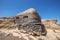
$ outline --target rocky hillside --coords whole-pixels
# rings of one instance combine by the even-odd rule
[[[57,20],[41,20],[41,16],[40,18],[39,16],[35,9],[31,8],[27,10],[21,13],[20,12],[17,16],[11,17],[6,18],[8,17],[6,17],[0,18],[0,40],[60,40],[60,25],[57,24]]]
[[[21,32],[18,30],[16,29],[18,28],[10,30],[4,29],[0,29],[0,40],[60,40],[60,30],[47,29],[46,28],[47,32],[47,35],[34,36],[30,35],[26,33]]]
[[[3,22],[3,24],[0,24],[0,40],[60,40],[60,26],[56,24],[56,20],[55,22],[52,22],[50,19],[47,23],[47,20],[42,21],[43,25],[44,24],[47,31],[47,34],[46,35],[34,36],[26,33],[24,32],[26,31],[22,32],[24,30],[18,30],[17,26],[13,23],[12,19],[8,19],[11,21],[9,21],[6,19],[2,20],[4,19],[0,19],[1,20],[6,22]],[[49,25],[49,23],[50,23],[50,24]]]

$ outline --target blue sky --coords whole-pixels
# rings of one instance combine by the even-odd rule
[[[57,19],[59,24],[60,22],[60,0],[0,0],[0,17],[5,17],[14,16],[20,12],[24,11],[25,10],[31,8],[35,8],[43,20],[44,19]]]

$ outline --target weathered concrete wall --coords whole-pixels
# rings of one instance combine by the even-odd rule
[[[39,34],[42,33],[42,30],[46,30],[44,29],[44,26],[42,26],[43,24],[41,23],[41,17],[38,15],[37,11],[34,9],[33,8],[27,9],[27,10],[21,13],[20,13],[19,14],[15,16],[15,22],[18,25],[18,28],[20,28],[20,31],[22,29],[25,30],[28,34],[29,32],[33,34],[34,33],[36,35],[37,33]],[[44,31],[43,32],[44,32]]]
[[[28,9],[18,14],[17,14],[15,19],[18,24],[19,24],[18,20],[19,22],[20,19],[20,23],[22,23],[22,24],[25,23],[31,23],[29,22],[34,23],[36,23],[41,22],[41,18],[38,14],[36,10],[32,8],[31,8],[29,9]],[[20,18],[18,19],[17,18],[18,16]]]

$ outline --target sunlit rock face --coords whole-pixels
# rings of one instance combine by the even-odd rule
[[[33,8],[29,8],[31,9],[27,9],[27,10],[17,14],[16,16],[10,17],[6,17],[0,18],[0,40],[60,40],[60,25],[56,24],[57,20],[41,20],[41,18],[38,14],[36,10]]]
[[[53,20],[42,20],[42,22],[45,26],[47,28],[58,29],[60,29],[60,24],[57,24],[57,20],[51,19]]]

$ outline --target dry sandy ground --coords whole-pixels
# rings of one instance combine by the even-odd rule
[[[60,31],[58,30],[47,29],[47,35],[45,36],[40,35],[42,36],[33,36],[25,33],[21,33],[20,31],[16,29],[10,30],[4,29],[0,29],[0,40],[60,40]]]

